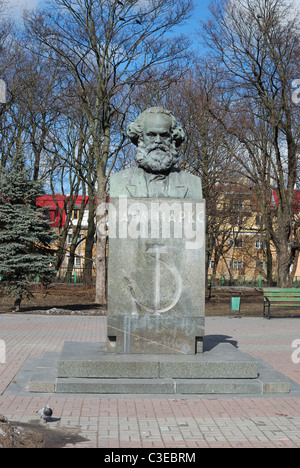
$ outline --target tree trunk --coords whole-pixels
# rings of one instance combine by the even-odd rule
[[[290,265],[290,254],[286,247],[286,244],[283,242],[278,245],[277,250],[277,263],[278,287],[283,288],[287,288],[291,286]]]
[[[269,239],[267,240],[266,241],[266,249],[267,275],[267,285],[270,287],[274,286],[273,285],[273,263],[272,252],[270,247],[270,243]]]
[[[20,311],[20,309],[22,298],[22,294],[20,294],[15,300],[14,305],[14,309],[12,309],[16,312]]]
[[[101,227],[106,224],[107,208],[106,177],[105,176],[105,166],[102,161],[98,164],[97,179],[98,183],[96,217],[97,240],[96,249],[96,281],[95,302],[98,304],[106,304],[107,300],[106,291],[106,253],[107,237],[106,230]]]
[[[93,248],[95,240],[95,220],[94,222],[95,214],[95,196],[92,189],[89,188],[89,203],[88,224],[88,228],[86,238],[85,254],[84,277],[84,285],[86,289],[92,288],[92,284],[93,276],[92,278],[93,270]]]
[[[107,301],[106,292],[106,237],[98,238],[97,237],[96,266],[96,291],[95,302],[98,304],[105,305]]]
[[[291,274],[291,282],[294,283],[296,277],[296,283],[298,287],[298,279],[295,275],[296,275],[297,265],[298,267],[299,253],[299,249],[295,250],[293,257],[293,266]]]

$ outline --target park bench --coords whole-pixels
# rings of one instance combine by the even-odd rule
[[[268,319],[272,318],[271,317],[271,306],[275,308],[298,307],[300,307],[300,289],[292,288],[284,289],[286,288],[263,288],[264,305],[263,308],[263,316]]]

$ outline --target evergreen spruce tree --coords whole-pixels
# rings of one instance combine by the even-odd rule
[[[12,167],[0,171],[0,273],[1,277],[0,288],[15,298],[15,310],[19,310],[22,298],[26,295],[31,297],[30,286],[38,275],[44,284],[48,282],[51,276],[55,274],[55,270],[50,266],[53,261],[53,251],[51,247],[55,242],[55,234],[50,230],[50,226],[45,209],[36,206],[36,198],[43,194],[41,182],[30,180],[29,172],[25,167],[23,155],[19,151],[13,159]]]

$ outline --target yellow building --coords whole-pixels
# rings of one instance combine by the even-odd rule
[[[262,217],[253,193],[249,188],[245,188],[241,186],[230,186],[227,190],[222,190],[219,195],[215,213],[207,213],[208,217],[207,221],[208,225],[208,248],[209,254],[208,275],[209,279],[217,280],[223,284],[228,283],[245,284],[262,282],[267,273],[265,235],[262,223]]]

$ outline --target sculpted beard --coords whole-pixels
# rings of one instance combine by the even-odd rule
[[[162,144],[153,144],[146,147],[142,140],[139,145],[136,149],[136,154],[135,158],[140,167],[141,167],[148,172],[155,173],[164,173],[169,171],[176,163],[178,159],[178,153],[176,148],[172,147]]]

